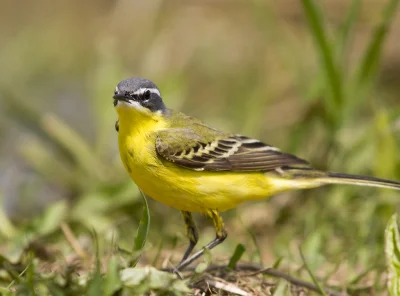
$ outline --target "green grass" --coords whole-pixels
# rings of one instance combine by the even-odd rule
[[[0,171],[0,199],[4,207],[0,207],[0,295],[15,295],[199,295],[209,289],[220,295],[277,295],[300,294],[302,289],[334,295],[342,290],[351,295],[397,295],[399,284],[399,235],[395,213],[399,203],[399,192],[356,187],[334,186],[282,195],[257,203],[248,203],[224,214],[229,236],[223,245],[208,253],[180,276],[164,271],[173,267],[179,260],[187,244],[180,213],[143,197],[125,172],[119,159],[114,124],[116,117],[111,98],[116,83],[129,76],[142,76],[152,79],[159,85],[167,105],[198,117],[219,128],[256,137],[309,160],[317,168],[400,180],[399,92],[384,79],[389,64],[396,70],[396,56],[386,54],[396,36],[399,1],[388,0],[373,4],[358,0],[341,2],[341,8],[335,8],[334,1],[302,0],[297,8],[285,7],[276,2],[234,3],[228,9],[221,4],[183,4],[161,1],[158,6],[120,3],[114,7],[97,4],[85,6],[72,1],[58,6],[48,1],[44,7],[58,12],[49,15],[46,9],[18,9],[21,22],[9,17],[17,10],[12,1],[6,2],[0,28],[0,65],[4,73],[0,77]],[[195,216],[200,232],[199,248],[215,237],[211,223],[201,216]]]

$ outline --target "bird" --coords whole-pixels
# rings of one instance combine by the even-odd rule
[[[118,143],[121,160],[131,178],[145,195],[180,211],[184,221],[189,244],[180,261],[174,269],[179,272],[204,254],[204,249],[211,250],[226,239],[227,233],[220,213],[233,208],[246,201],[261,200],[276,194],[287,191],[314,188],[329,184],[347,184],[378,187],[400,190],[400,182],[364,176],[322,171],[313,168],[307,161],[251,137],[222,131],[209,126],[202,121],[166,107],[158,87],[151,80],[135,77],[118,82],[112,100],[118,116],[115,126],[118,133]],[[192,213],[201,213],[211,218],[216,234],[215,238],[200,250],[192,254],[199,237]]]

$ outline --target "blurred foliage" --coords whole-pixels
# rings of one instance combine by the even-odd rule
[[[399,295],[400,293],[400,235],[398,227],[397,215],[395,214],[390,219],[385,231],[385,250],[388,269],[388,288],[390,296]]]
[[[174,210],[148,200],[152,224],[147,238],[148,222],[138,228],[143,212],[139,191],[124,171],[119,159],[114,123],[116,119],[111,97],[116,84],[125,77],[140,76],[156,81],[168,106],[200,118],[219,128],[256,137],[309,160],[317,168],[400,180],[400,90],[396,83],[400,76],[400,50],[397,38],[400,32],[399,0],[311,1],[208,1],[79,1],[57,2],[40,0],[33,2],[5,1],[0,12],[0,134],[0,197],[3,205],[0,209],[0,288],[2,293],[73,295],[82,293],[112,295],[117,291],[133,292],[132,283],[140,283],[142,291],[161,289],[152,285],[158,276],[178,294],[185,293],[186,286],[171,276],[148,267],[131,268],[132,253],[121,254],[122,250],[132,250],[135,244],[142,255],[138,265],[151,263],[158,268],[172,267],[180,257],[187,244],[180,215]],[[399,192],[341,186],[324,188],[281,195],[259,203],[250,203],[224,214],[229,234],[228,240],[209,255],[216,261],[228,262],[239,242],[247,248],[241,260],[271,265],[279,259],[279,267],[307,279],[312,275],[315,281],[351,291],[366,287],[378,293],[386,290],[383,248],[385,225],[399,205]],[[203,217],[199,217],[201,247],[214,236],[212,225]],[[275,295],[286,295],[289,288],[287,282],[279,281],[274,290]],[[135,242],[135,228],[144,235]],[[208,267],[211,257],[198,267]],[[299,251],[299,245],[304,253],[305,263]],[[137,277],[147,273],[146,281]]]

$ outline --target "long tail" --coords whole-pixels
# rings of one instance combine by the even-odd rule
[[[284,170],[287,172],[293,177],[298,180],[305,180],[305,185],[300,187],[306,188],[317,187],[326,184],[348,184],[352,185],[365,186],[387,188],[391,189],[400,190],[400,182],[372,177],[340,173],[330,172],[324,172],[315,170],[311,168],[295,168],[289,167]]]
[[[321,177],[321,181],[328,184],[347,184],[363,186],[377,187],[393,189],[400,190],[400,182],[378,178],[372,177],[355,175],[340,173],[328,172],[326,177]]]

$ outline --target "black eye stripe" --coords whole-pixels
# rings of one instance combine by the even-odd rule
[[[137,100],[135,101],[139,100],[140,96],[136,94],[135,94],[132,92],[125,92],[125,96],[134,99],[132,100]]]
[[[132,92],[126,92],[125,94],[126,96],[131,98],[136,101],[147,101],[151,98],[151,94],[153,94],[149,91],[147,91],[142,94],[136,94]]]
[[[146,101],[151,99],[153,95],[157,97],[160,97],[157,93],[153,92],[150,90],[146,90],[141,93],[139,93],[132,91],[124,91],[122,92],[125,97],[128,98],[132,99],[136,101]],[[118,94],[118,91],[115,91],[114,94]]]

